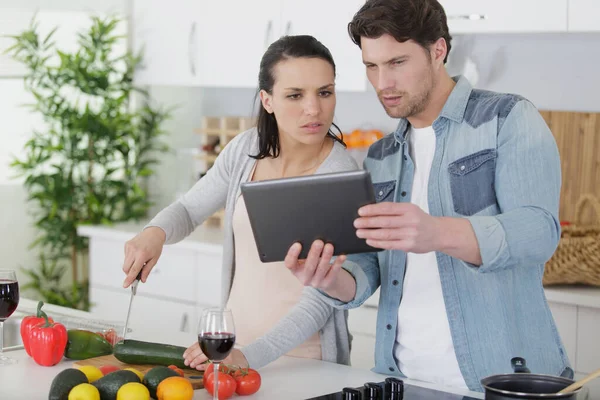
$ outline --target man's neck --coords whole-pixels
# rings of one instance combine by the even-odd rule
[[[430,96],[429,101],[425,109],[419,114],[409,117],[408,120],[413,127],[418,128],[422,128],[431,126],[441,112],[447,100],[456,84],[456,82],[444,71],[440,78],[438,83],[434,88]]]

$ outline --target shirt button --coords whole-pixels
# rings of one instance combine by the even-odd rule
[[[394,368],[393,367],[389,367],[390,372],[394,372]]]
[[[461,171],[465,170],[466,166],[465,168],[465,165],[461,165],[460,168]]]
[[[407,160],[407,156],[402,157],[405,159],[403,160]]]
[[[392,325],[390,324],[388,324],[387,327],[388,330],[391,330],[392,329]]]
[[[407,191],[402,191],[404,192],[401,192],[402,197],[405,197],[407,193],[405,192]]]
[[[393,280],[392,284],[395,286],[397,286],[399,282],[397,281],[399,280]]]
[[[378,194],[381,196],[382,194],[383,196],[383,191],[380,191]]]

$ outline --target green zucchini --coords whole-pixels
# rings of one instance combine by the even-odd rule
[[[184,363],[183,354],[187,348],[172,345],[134,340],[126,339],[126,340],[116,343],[113,349],[113,355],[120,361],[127,364],[142,365],[154,365],[165,366],[174,365],[180,368],[190,369]]]

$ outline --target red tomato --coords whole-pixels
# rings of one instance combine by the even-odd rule
[[[110,365],[106,365],[99,368],[103,375],[106,375],[112,372],[120,370],[120,368],[115,366]]]
[[[239,395],[250,395],[256,393],[260,389],[261,383],[261,376],[256,370],[252,369],[241,369],[234,372],[233,376],[237,384],[236,393]]]
[[[232,397],[236,390],[236,381],[231,375],[224,373],[218,373],[218,400],[224,400]],[[214,390],[214,373],[211,373],[206,380],[206,384],[205,388],[212,397]]]
[[[209,376],[213,374],[214,370],[214,365],[215,364],[211,363],[210,364],[204,372],[203,379],[203,386],[206,387],[207,385],[207,380]],[[231,369],[227,366],[222,364],[219,367],[219,373],[225,374],[229,374]]]

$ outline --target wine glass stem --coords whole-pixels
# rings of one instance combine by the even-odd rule
[[[3,338],[3,327],[4,321],[2,320],[0,320],[0,359],[2,359],[4,357],[3,352],[4,345]]]
[[[214,389],[213,400],[218,400],[218,380],[219,368],[219,364],[220,363],[216,362],[214,364]]]

